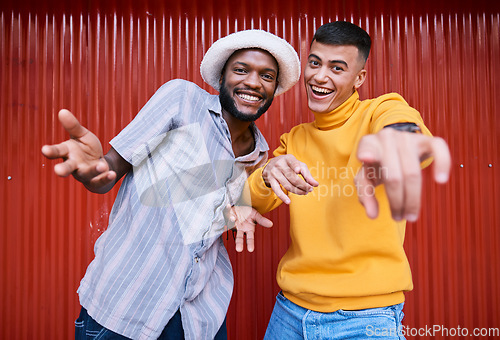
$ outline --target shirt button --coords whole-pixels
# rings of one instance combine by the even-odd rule
[[[195,257],[194,259],[196,263],[199,263],[200,259],[199,257]]]

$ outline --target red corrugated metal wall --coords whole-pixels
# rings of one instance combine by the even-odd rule
[[[238,3],[231,1],[117,1],[21,1],[3,0],[0,5],[0,145],[3,161],[0,167],[0,339],[70,339],[79,307],[76,290],[87,265],[93,257],[93,244],[106,227],[108,215],[116,192],[103,196],[88,193],[71,179],[56,178],[52,170],[53,164],[41,157],[40,146],[67,138],[55,119],[59,108],[69,108],[106,143],[125,126],[160,85],[172,78],[188,79],[207,89],[199,74],[199,64],[204,53],[213,41],[229,33],[247,28],[266,29],[287,39],[304,59],[314,30],[322,23],[338,19],[349,20],[362,26],[372,35],[374,46],[368,63],[369,77],[360,94],[364,99],[390,91],[399,92],[421,112],[431,130],[449,142],[453,158],[451,182],[439,187],[427,179],[420,221],[407,227],[406,247],[413,271],[415,288],[407,297],[405,325],[417,332],[438,325],[448,328],[450,334],[460,328],[472,333],[474,328],[500,328],[500,244],[498,135],[500,124],[500,1],[411,1],[396,2],[379,0],[338,1],[260,0]],[[272,230],[258,231],[255,254],[235,254],[233,240],[226,241],[232,259],[236,282],[233,298],[228,314],[229,339],[262,339],[278,288],[275,279],[276,267],[288,244],[288,217],[286,208],[282,207],[269,215],[276,224]],[[301,83],[274,102],[269,113],[258,123],[272,148],[277,147],[279,135],[299,123],[311,120]]]

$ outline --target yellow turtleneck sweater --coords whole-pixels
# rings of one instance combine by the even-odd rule
[[[296,126],[288,133],[281,136],[281,146],[274,151],[275,156],[291,154],[306,164],[319,185],[306,196],[290,195],[290,228],[291,244],[278,266],[277,281],[285,296],[294,303],[311,310],[323,312],[332,312],[340,309],[353,310],[393,305],[404,301],[404,292],[413,288],[410,269],[403,247],[405,231],[405,222],[395,222],[391,217],[389,206],[383,186],[377,187],[376,194],[380,209],[379,217],[374,220],[367,218],[363,208],[359,202],[353,180],[360,166],[355,152],[362,136],[378,132],[386,125],[402,122],[415,122],[424,133],[430,135],[419,113],[408,105],[400,95],[393,93],[384,95],[375,99],[360,101],[356,91],[349,99],[332,112],[325,114],[315,113],[315,121]],[[248,178],[252,206],[262,213],[272,210],[282,203],[263,181],[261,167]]]

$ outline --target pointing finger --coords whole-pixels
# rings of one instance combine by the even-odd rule
[[[237,230],[235,241],[235,247],[237,252],[242,252],[244,247],[244,232],[240,230]]]
[[[58,116],[59,120],[62,125],[72,138],[80,138],[88,132],[88,130],[82,126],[73,114],[69,110],[63,109],[59,111]]]
[[[252,231],[248,231],[246,232],[247,250],[249,252],[253,252],[254,250],[254,232]]]
[[[307,185],[302,188],[300,188],[308,192],[312,191],[314,186],[315,187],[319,185],[319,184],[314,178],[310,172],[306,164],[302,162],[297,161],[295,165],[293,165],[293,166],[295,173],[302,175],[302,177],[305,181]]]
[[[404,203],[403,210],[403,217],[410,222],[414,222],[418,219],[421,203],[422,181],[422,174],[420,160],[418,154],[406,151],[410,148],[406,147],[398,150],[402,172],[404,197],[403,202]],[[402,145],[411,145],[410,141],[404,138],[401,141]],[[415,136],[407,134],[406,137]]]
[[[273,191],[279,199],[280,199],[286,204],[290,204],[290,199],[283,191],[280,185],[276,180],[272,180],[270,183],[271,187]]]
[[[44,145],[41,150],[43,155],[48,158],[50,159],[54,159],[68,157],[69,150],[67,145],[65,141],[63,143],[52,145]]]
[[[436,182],[441,183],[445,183],[448,181],[451,168],[451,157],[448,145],[443,139],[438,137],[434,137],[432,143],[432,152],[434,159],[433,166],[434,174],[434,178]]]
[[[77,168],[77,165],[75,161],[71,159],[69,159],[61,163],[59,163],[54,166],[54,171],[58,176],[62,177],[66,177],[73,173]]]
[[[366,135],[360,140],[357,151],[357,156],[360,161],[364,163],[377,163],[381,161],[382,156],[381,147],[382,147],[376,135]]]
[[[260,214],[259,212],[255,211],[255,214],[254,219],[256,223],[264,227],[269,228],[273,226],[273,222]]]
[[[355,178],[355,183],[359,201],[363,206],[365,210],[366,214],[369,218],[374,219],[378,216],[379,209],[378,202],[375,196],[375,187],[372,181],[368,179],[370,175],[369,175],[365,166],[363,166],[358,173]]]

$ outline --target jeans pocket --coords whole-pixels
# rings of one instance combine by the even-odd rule
[[[78,318],[75,322],[75,340],[89,340],[91,339],[96,340],[119,339],[127,339],[109,330],[98,323],[94,319],[88,315],[87,311],[83,307]]]
[[[343,316],[348,317],[366,317],[383,316],[396,317],[395,313],[391,307],[382,307],[378,308],[372,308],[360,310],[338,310],[337,313]]]
[[[375,308],[360,310],[341,310],[337,311],[338,315],[342,316],[343,320],[342,324],[346,325],[346,329],[350,329],[350,331],[358,330],[361,334],[357,334],[357,338],[370,339],[401,339],[402,329],[401,327],[399,311],[394,309],[391,305],[387,307]]]
[[[95,335],[94,340],[104,340],[119,339],[116,334],[112,332],[105,328],[103,328]],[[121,337],[120,337],[120,338],[124,339]]]
[[[87,320],[87,326],[86,324],[85,334],[87,338],[88,339],[92,339],[96,340],[101,339],[101,340],[108,339],[108,329],[107,329],[98,323],[93,319],[90,316]]]
[[[86,338],[85,333],[85,322],[87,314],[84,308],[81,308],[81,310],[79,316],[75,322],[75,340],[82,340]]]
[[[277,295],[277,297],[276,298],[282,301],[286,301],[287,300],[285,296],[284,296],[282,291],[280,291]]]

